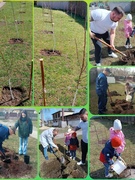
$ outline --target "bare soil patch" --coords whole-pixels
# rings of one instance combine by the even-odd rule
[[[23,43],[23,39],[19,38],[11,38],[9,41],[10,44],[22,44]]]
[[[44,49],[40,51],[41,54],[45,56],[61,56],[61,52],[57,50],[52,51],[54,50],[52,50]]]

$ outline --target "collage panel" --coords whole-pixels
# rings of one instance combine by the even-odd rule
[[[94,65],[95,66],[119,66],[117,65],[124,66],[131,66],[135,64],[135,52],[134,47],[135,41],[134,37],[135,29],[134,16],[135,2],[133,1],[121,1],[123,2],[117,1],[101,1],[97,2],[93,0],[90,4],[90,30],[91,28],[90,35],[91,38],[90,43],[90,64]]]
[[[37,142],[38,134],[38,114],[35,109],[29,108],[22,109],[20,108],[0,108],[0,178],[31,178],[35,178],[37,174],[37,150],[38,140]]]
[[[94,179],[100,179],[111,178],[116,179],[120,178],[125,179],[123,178],[130,179],[135,178],[135,164],[134,166],[135,158],[134,156],[135,152],[135,117],[133,116],[129,116],[125,115],[127,116],[107,116],[109,117],[101,116],[93,116],[90,120],[90,177]]]
[[[44,108],[40,110],[40,117],[39,140],[39,173],[41,178],[86,178],[88,173],[88,158],[87,154],[88,148],[88,111],[84,108],[72,108],[64,109],[58,108]]]
[[[87,4],[83,1],[71,1],[58,2],[60,1],[38,2],[38,0],[34,7],[34,57],[35,61],[34,70],[34,83],[35,101],[35,105],[40,106],[81,106],[87,103],[86,97],[87,91],[87,74],[86,51],[86,37],[87,15]]]
[[[135,114],[134,106],[134,102],[135,82],[135,75],[134,77],[135,72],[135,68],[131,67],[118,67],[108,68],[98,67],[96,68],[92,68],[90,71],[90,112],[93,114],[102,114],[106,115],[109,114],[131,114],[129,115]]]
[[[32,58],[32,50],[33,46],[32,41],[33,35],[32,30],[33,32],[33,2],[16,2],[12,1],[12,2],[7,1],[5,2],[0,2],[0,32],[1,36],[0,41],[0,106],[32,106],[31,94],[32,84],[31,86],[32,80],[32,65],[33,67]]]

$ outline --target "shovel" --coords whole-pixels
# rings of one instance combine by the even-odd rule
[[[96,37],[94,37],[94,38],[102,43],[107,46],[111,48],[112,48],[112,46],[101,39]],[[115,51],[122,55],[122,56],[126,56],[124,57],[128,56],[117,49],[115,47]]]
[[[56,153],[53,149],[53,153],[57,159],[61,164],[64,164],[65,162],[65,158],[63,156],[59,158],[56,154]],[[59,149],[58,152],[59,154]]]
[[[2,161],[5,163],[11,163],[11,159],[6,157],[5,152],[4,154],[1,150],[0,152],[4,158]]]

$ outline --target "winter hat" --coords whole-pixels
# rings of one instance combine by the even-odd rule
[[[127,20],[132,20],[132,15],[131,14],[127,14],[126,19]]]
[[[122,125],[120,120],[116,119],[114,122],[113,126],[114,130],[121,130],[122,129]]]
[[[9,126],[10,128],[13,132],[15,135],[16,127],[14,126]]]
[[[116,136],[111,139],[111,143],[112,147],[119,147],[121,144],[122,143],[120,138]]]
[[[76,137],[76,132],[73,132],[72,135],[74,137]]]
[[[68,129],[68,133],[72,132],[71,131],[71,129]]]

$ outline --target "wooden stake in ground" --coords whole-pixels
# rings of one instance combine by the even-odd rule
[[[28,98],[29,96],[29,99],[31,99],[31,95],[32,85],[33,71],[33,59],[31,62],[31,66],[30,79],[30,83],[29,94]]]
[[[46,92],[44,78],[44,72],[43,59],[40,59],[41,72],[42,82],[43,98],[43,102],[44,106],[46,106],[46,102],[45,93]]]

